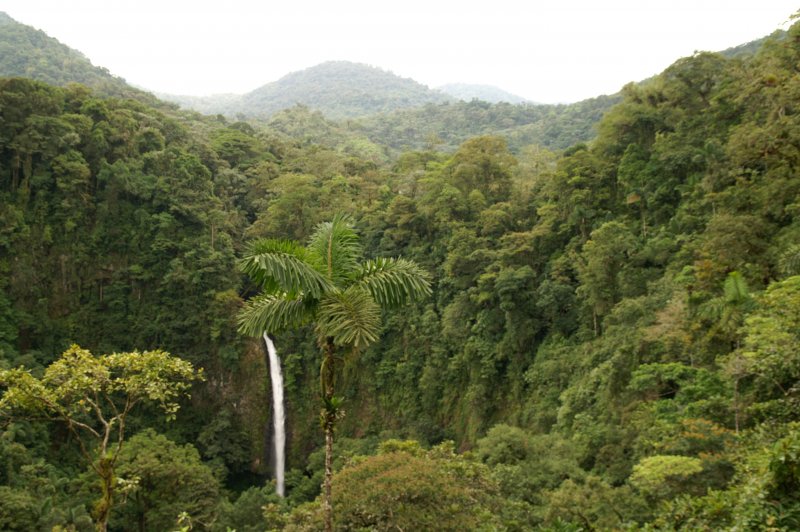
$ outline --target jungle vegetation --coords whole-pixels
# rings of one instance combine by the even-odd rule
[[[116,530],[317,530],[324,525],[321,494],[327,456],[320,428],[320,346],[311,319],[294,321],[274,338],[283,359],[289,426],[289,468],[285,499],[273,494],[269,465],[269,381],[262,346],[240,332],[238,318],[276,285],[241,266],[259,245],[286,246],[309,258],[319,229],[348,218],[347,242],[360,242],[340,277],[320,281],[320,299],[330,284],[343,293],[371,270],[356,267],[365,256],[375,265],[412,264],[430,283],[430,293],[398,308],[377,309],[362,349],[335,365],[339,403],[331,459],[333,526],[339,530],[395,528],[457,530],[797,530],[800,524],[800,52],[800,25],[762,43],[757,52],[732,57],[706,52],[684,58],[645,83],[627,85],[589,139],[568,146],[512,145],[507,137],[471,132],[447,150],[436,139],[410,148],[370,134],[367,118],[359,132],[305,108],[293,108],[267,123],[201,115],[72,84],[62,87],[20,77],[0,79],[0,528],[10,530]],[[101,434],[127,388],[108,389],[110,414],[96,415],[92,375],[105,372],[127,384],[165,364],[181,369],[160,379],[170,397],[151,396],[125,414],[125,433],[118,447],[78,436],[72,419]],[[49,390],[44,383],[67,382],[56,411],[36,416],[18,390]],[[135,353],[159,353],[144,366],[103,369],[111,361],[142,361]],[[64,360],[79,360],[90,369],[78,370]],[[298,126],[292,116],[320,127]],[[380,292],[361,292],[383,303]]]

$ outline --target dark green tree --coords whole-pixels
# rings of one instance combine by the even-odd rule
[[[118,476],[126,482],[125,501],[120,506],[112,520],[126,524],[125,529],[130,529],[135,522],[139,532],[174,529],[179,515],[184,512],[190,516],[192,521],[207,526],[213,521],[220,493],[219,483],[208,466],[202,463],[198,452],[191,444],[179,445],[149,428],[135,435],[123,446],[117,469]]]

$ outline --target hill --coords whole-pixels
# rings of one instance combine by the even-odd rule
[[[769,36],[766,36],[759,39],[728,48],[719,53],[728,58],[741,58],[755,55],[768,40],[774,40],[779,41],[785,39],[788,35],[785,30],[777,30]]]
[[[496,86],[481,84],[449,83],[436,88],[444,93],[464,101],[470,101],[474,99],[480,100],[492,103],[497,103],[504,102],[514,104],[528,102],[525,98],[516,95],[508,92]]]
[[[238,98],[228,95],[217,97],[197,98],[162,95],[166,99],[203,112],[224,114],[230,116],[240,114],[250,117],[267,118],[279,111],[299,104],[322,112],[329,118],[340,119],[356,117],[420,106],[430,103],[441,103],[454,100],[449,96],[431,89],[409,78],[404,78],[375,67],[346,61],[330,61],[303,70],[290,73],[278,80],[267,84]]]
[[[219,114],[271,120],[278,112],[301,105],[324,114],[327,119],[340,120],[335,144],[340,147],[369,140],[398,150],[423,148],[434,136],[441,141],[440,148],[452,151],[468,137],[480,134],[503,134],[514,148],[534,143],[554,148],[563,148],[576,142],[589,140],[594,136],[593,127],[606,108],[617,100],[612,97],[603,97],[569,106],[513,105],[505,102],[493,105],[486,102],[519,98],[494,88],[471,85],[449,85],[469,90],[485,102],[460,102],[453,97],[429,88],[417,82],[371,66],[343,61],[325,63],[293,73],[244,95],[224,94],[200,97],[157,94],[159,98],[205,114]],[[38,30],[18,22],[0,11],[0,76],[28,78],[59,86],[74,82],[89,86],[100,95],[131,98],[159,107],[164,107],[153,95],[131,86],[102,67],[94,66],[86,56]],[[294,134],[314,121],[304,119],[290,127]],[[319,137],[319,133],[310,131],[301,136]],[[279,131],[288,127],[284,116]],[[295,112],[290,115],[306,117],[306,113]]]
[[[9,77],[23,77],[33,79],[57,86],[63,86],[73,82],[80,83],[92,88],[100,95],[133,98],[153,104],[158,100],[148,93],[128,85],[125,80],[111,74],[107,69],[93,65],[89,59],[80,52],[65,45],[42,31],[20,23],[4,12],[0,12],[0,76]]]
[[[300,71],[289,74],[277,81],[266,85],[243,96],[239,108],[257,116],[269,115],[277,111],[299,103],[321,111],[331,118],[342,118],[360,116],[419,106],[429,103],[441,103],[452,99],[417,82],[371,66],[343,61],[325,63]]]

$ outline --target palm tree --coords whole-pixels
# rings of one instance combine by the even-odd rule
[[[325,434],[325,472],[323,488],[323,506],[326,531],[332,531],[331,491],[333,435],[335,423],[341,416],[341,399],[334,395],[336,351],[340,349],[359,350],[377,340],[380,332],[381,307],[395,307],[429,294],[431,290],[427,273],[410,260],[381,258],[361,262],[362,252],[357,236],[348,218],[340,216],[316,227],[306,246],[287,240],[260,240],[253,243],[240,263],[242,270],[260,285],[262,292],[248,301],[239,315],[239,332],[257,337],[265,332],[276,333],[314,323],[317,342],[322,354],[320,373],[321,394],[324,406],[320,418]]]
[[[723,284],[723,295],[709,300],[698,309],[700,317],[710,320],[713,324],[709,331],[709,336],[718,335],[731,343],[731,347],[738,349],[740,340],[739,330],[746,316],[752,309],[755,303],[745,279],[737,270],[729,273]]]

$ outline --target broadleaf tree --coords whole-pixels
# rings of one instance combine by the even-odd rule
[[[0,419],[39,419],[64,423],[79,444],[81,453],[99,478],[103,493],[93,509],[97,530],[105,531],[113,504],[116,480],[115,468],[125,440],[126,420],[135,407],[142,403],[154,404],[172,420],[179,408],[178,400],[188,393],[192,381],[203,378],[190,363],[160,350],[94,356],[89,351],[73,345],[45,370],[42,378],[37,378],[22,367],[0,372]]]

